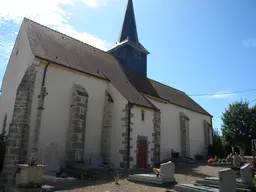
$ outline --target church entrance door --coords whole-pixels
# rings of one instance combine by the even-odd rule
[[[138,162],[139,168],[147,168],[147,141],[145,140],[141,140],[139,141],[138,142]]]

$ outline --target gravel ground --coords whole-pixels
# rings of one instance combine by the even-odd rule
[[[100,180],[102,181],[83,181],[83,183],[78,186],[72,186],[72,188],[69,184],[69,189],[62,191],[83,192],[126,192],[130,191],[135,192],[164,192],[167,188],[171,188],[171,186],[161,187],[151,186],[144,183],[136,183],[125,180],[127,179],[123,179],[119,181],[119,185],[117,185],[112,181],[110,180],[106,181]],[[206,177],[211,176],[217,176],[219,170],[223,168],[221,167],[212,167],[204,165],[184,165],[179,164],[181,165],[176,165],[175,176],[176,181],[179,183],[194,183],[197,179]]]

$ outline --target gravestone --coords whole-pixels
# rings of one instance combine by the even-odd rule
[[[219,191],[222,192],[235,192],[236,190],[236,172],[233,170],[229,168],[228,169],[224,169],[219,171]]]
[[[254,185],[252,181],[252,168],[250,167],[251,166],[247,164],[240,168],[241,178],[236,178],[236,189],[239,190],[251,189],[255,186]],[[207,177],[204,179],[198,179],[195,184],[199,186],[209,186],[217,188],[219,187],[219,178],[217,177]]]
[[[165,163],[164,163],[160,165],[160,175],[162,179],[173,179],[174,177],[175,165],[170,161]]]
[[[156,174],[138,174],[130,175],[128,176],[128,180],[135,181],[145,182],[149,183],[158,184],[173,183],[175,182],[174,175],[174,165],[170,160],[169,162],[161,164],[160,167],[160,176],[159,174],[158,178]]]
[[[247,184],[251,184],[253,180],[253,176],[252,176],[253,174],[251,166],[248,164],[246,164],[240,168],[241,179],[243,183]]]
[[[207,186],[199,186],[191,184],[180,184],[175,186],[174,189],[175,190],[168,190],[166,191],[173,192],[200,192],[198,191],[204,192],[202,191],[209,192],[236,192],[236,175],[235,171],[229,168],[230,169],[224,169],[219,171],[219,189]]]
[[[55,173],[60,172],[59,154],[58,149],[58,144],[54,142],[51,142],[46,145],[43,155],[43,164],[47,165],[45,172],[48,173]]]

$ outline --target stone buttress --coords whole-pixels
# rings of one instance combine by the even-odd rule
[[[153,151],[153,156],[152,158],[153,162],[153,166],[156,166],[154,165],[160,163],[160,152],[161,136],[161,112],[159,111],[154,111],[153,121],[153,125],[154,131],[152,134],[153,138],[154,148],[152,149]]]
[[[87,113],[88,99],[88,94],[84,87],[83,87],[79,85],[74,85],[72,95],[72,100],[70,114],[70,123],[67,134],[66,156],[66,162],[84,162],[84,154],[85,142],[86,120]]]
[[[112,110],[114,101],[113,100],[110,94],[106,91],[105,93],[105,97],[103,115],[103,122],[101,136],[101,151],[100,151],[103,163],[107,165],[110,164],[110,160],[111,144],[112,125]]]
[[[20,84],[17,89],[15,102],[13,111],[13,115],[12,120],[9,127],[8,140],[7,142],[2,176],[6,183],[10,183],[14,182],[15,178],[16,168],[17,170],[17,164],[26,163],[27,159],[28,149],[29,134],[30,128],[30,116],[31,110],[32,100],[34,93],[35,81],[37,73],[35,63],[28,68],[23,77]]]
[[[133,130],[132,125],[134,124],[132,121],[132,117],[135,115],[131,113],[131,109],[128,103],[125,107],[124,111],[123,109],[124,117],[122,118],[124,131],[121,136],[122,138],[122,143],[120,147],[119,153],[121,158],[120,159],[120,167],[123,168],[127,168],[127,155],[128,141],[129,121],[130,123],[130,150],[133,148],[132,143],[131,141],[133,140],[132,136],[132,132]],[[135,161],[134,160],[134,159],[131,155],[129,158],[129,162]],[[129,119],[129,110],[130,112],[130,122]]]
[[[180,134],[181,150],[181,156],[188,157],[190,157],[190,147],[189,130],[189,119],[184,113],[180,113]]]

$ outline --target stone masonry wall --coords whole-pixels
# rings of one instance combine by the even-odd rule
[[[185,114],[181,113],[180,116],[180,131],[181,135],[180,133],[181,138],[180,136],[181,146],[181,156],[190,157],[190,150],[189,133],[189,119]]]
[[[101,154],[103,162],[103,164],[104,164],[108,165],[110,162],[111,142],[111,138],[112,120],[112,112],[113,102],[114,102],[112,98],[108,92],[105,92],[105,98],[103,116],[103,121],[101,137]]]
[[[153,162],[153,166],[156,166],[154,165],[160,163],[160,151],[161,135],[161,112],[159,111],[155,111],[154,113],[153,120],[154,132],[152,134],[153,138],[154,148],[150,150],[153,150],[153,156],[152,158]]]
[[[122,127],[124,127],[124,131],[121,136],[122,138],[122,145],[119,147],[121,147],[119,151],[120,157],[121,155],[120,166],[122,168],[127,168],[127,157],[128,139],[128,135],[129,117],[129,108],[128,103],[123,111],[124,113],[124,117],[122,119],[123,123],[124,123]],[[132,133],[131,135],[133,128],[132,130],[132,126],[134,123],[132,121],[132,117],[135,115],[131,113],[130,115],[131,119],[130,124],[130,150],[134,147],[131,144],[132,139],[133,141],[132,135]],[[131,155],[129,158],[130,162],[133,161],[134,161],[134,159]]]
[[[204,134],[205,148],[204,153],[206,154],[204,154],[206,158],[208,155],[208,147],[210,144],[210,131],[211,127],[208,123],[208,122],[204,120],[203,124],[204,122]]]
[[[79,85],[74,85],[73,89],[72,98],[71,110],[70,119],[70,123],[67,135],[66,157],[66,161],[69,162],[83,162],[84,160],[84,153],[85,137],[86,123],[87,109],[88,99],[88,95],[84,87],[83,87]]]
[[[36,67],[32,64],[27,70],[17,90],[15,103],[14,107],[12,120],[9,127],[8,139],[6,149],[3,171],[3,177],[6,183],[10,183],[14,182],[15,174],[17,168],[17,164],[21,163],[25,163],[27,160],[29,134],[30,124],[29,126],[31,109],[32,99],[34,92],[35,81],[37,70],[36,72]]]

